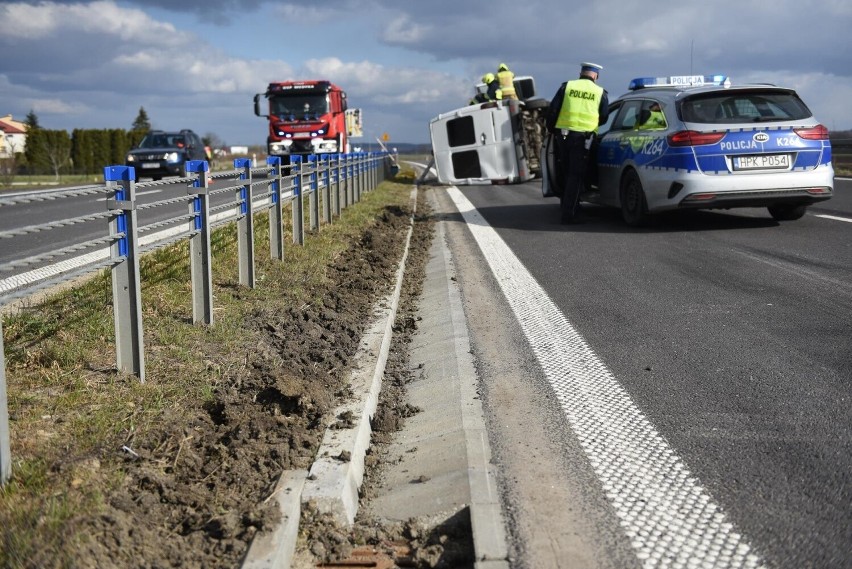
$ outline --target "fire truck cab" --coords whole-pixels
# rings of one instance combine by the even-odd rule
[[[349,152],[349,136],[359,136],[361,128],[361,118],[360,109],[348,109],[346,93],[338,86],[326,80],[295,81],[275,82],[269,84],[265,93],[254,95],[255,115],[268,118],[268,132],[267,143],[269,155],[281,156]],[[267,100],[267,108],[262,110],[261,99]]]

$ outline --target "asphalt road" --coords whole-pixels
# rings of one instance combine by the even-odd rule
[[[709,544],[723,532],[746,549],[710,555],[712,567],[842,568],[852,566],[852,270],[852,181],[838,178],[834,197],[795,222],[775,223],[764,209],[687,213],[667,218],[651,228],[628,229],[614,210],[590,209],[584,225],[559,226],[558,200],[541,198],[539,182],[513,186],[470,186],[459,190],[522,265],[531,281],[501,269],[497,248],[484,250],[480,234],[486,224],[458,213],[443,189],[437,188],[459,276],[506,504],[516,567],[651,567],[698,552],[702,544],[668,545],[677,525],[691,523],[683,510],[693,500],[709,502],[725,519],[709,530],[700,519],[686,537],[710,530]],[[625,427],[617,420],[629,414],[621,401],[609,410],[618,428],[631,431],[617,449],[607,448],[610,425],[584,424],[584,406],[609,405],[612,396],[592,376],[587,399],[572,399],[582,386],[553,380],[545,354],[559,338],[542,338],[529,323],[537,316],[518,312],[512,303],[525,303],[538,286],[593,353],[570,352],[567,376],[597,367],[577,359],[595,359],[636,412],[637,420]],[[624,485],[623,455],[638,456],[665,491],[671,477],[684,468],[699,491],[685,502],[658,504],[643,480]],[[657,434],[670,451],[648,446]]]

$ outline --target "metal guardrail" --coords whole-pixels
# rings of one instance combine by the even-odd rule
[[[329,223],[347,207],[361,200],[361,194],[375,188],[391,172],[392,157],[386,152],[346,154],[294,156],[286,167],[278,156],[268,157],[266,166],[253,168],[248,158],[234,159],[234,170],[210,174],[208,161],[188,161],[186,178],[136,183],[133,167],[111,166],[104,169],[104,184],[47,193],[0,198],[0,207],[89,196],[105,196],[106,211],[41,222],[36,225],[2,229],[0,239],[4,250],[17,250],[15,240],[74,225],[105,221],[104,236],[56,247],[48,252],[0,263],[0,307],[71,280],[105,269],[111,271],[117,369],[145,381],[140,263],[140,255],[188,238],[189,242],[193,315],[194,324],[213,325],[211,233],[218,226],[236,222],[240,285],[255,287],[254,214],[269,211],[269,243],[272,259],[284,260],[284,229],[283,206],[292,205],[292,243],[302,245],[305,239],[304,217],[308,217],[309,230],[319,230],[321,222]],[[2,322],[0,317],[0,486],[11,477],[11,459]],[[177,182],[187,182],[186,195],[143,204],[137,202],[138,190]],[[183,202],[188,213],[145,225],[138,224],[138,212]],[[3,279],[2,274],[48,262],[49,266]],[[210,198],[216,194],[233,194],[231,201],[211,207]],[[211,181],[235,182],[223,187],[210,188]]]
[[[848,171],[848,170],[852,170],[852,147],[842,147],[838,148],[832,147],[832,163],[835,169],[836,170],[840,169]]]

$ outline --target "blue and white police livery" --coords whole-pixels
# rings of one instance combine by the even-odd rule
[[[608,122],[601,126],[592,149],[593,173],[592,186],[580,196],[583,201],[619,207],[626,223],[639,226],[655,213],[688,208],[766,207],[776,220],[793,220],[803,216],[808,205],[832,197],[834,176],[828,130],[816,120],[794,90],[770,85],[734,85],[724,76],[679,76],[660,78],[639,78],[631,82],[629,92],[611,103]],[[551,184],[556,175],[552,157],[548,156],[548,166],[543,185],[546,196],[558,184]]]

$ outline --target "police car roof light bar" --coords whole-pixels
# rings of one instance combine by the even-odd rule
[[[659,86],[700,86],[705,85],[730,86],[731,83],[729,77],[722,75],[689,75],[685,76],[653,77],[642,77],[631,80],[627,90],[635,90],[648,87]]]

